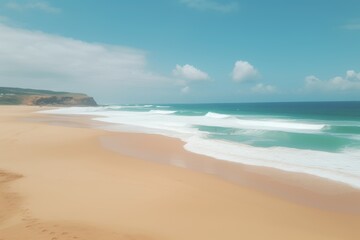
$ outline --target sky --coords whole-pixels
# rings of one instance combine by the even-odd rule
[[[103,104],[146,103],[195,103],[240,102],[319,101],[333,101],[360,100],[360,0],[354,0],[190,0],[109,0],[105,1],[91,0],[82,1],[66,0],[0,0],[0,86],[56,90],[87,93]]]

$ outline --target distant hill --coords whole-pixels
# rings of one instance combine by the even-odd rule
[[[97,106],[96,101],[91,97],[85,94],[79,93],[59,92],[44,90],[27,89],[17,88],[0,87],[0,105],[27,105],[50,106]]]

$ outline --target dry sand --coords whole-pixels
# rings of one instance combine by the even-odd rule
[[[0,240],[47,239],[57,240],[68,239],[197,239],[342,239],[360,239],[359,191],[336,184],[315,182],[318,189],[325,185],[325,190],[315,194],[307,189],[310,179],[302,188],[299,184],[292,189],[286,182],[280,183],[280,179],[299,179],[299,175],[294,174],[292,178],[287,174],[274,178],[267,174],[260,174],[254,169],[243,171],[245,180],[230,177],[228,181],[219,178],[243,173],[232,170],[234,165],[214,165],[211,159],[198,158],[194,155],[184,155],[180,142],[152,136],[116,133],[80,127],[83,120],[78,118],[67,126],[52,125],[42,121],[29,121],[35,117],[36,107],[4,107],[0,108]],[[196,166],[198,161],[211,163],[211,171]],[[188,168],[176,167],[164,163],[171,155],[173,165],[186,164]],[[297,199],[304,195],[307,200],[303,203],[286,197],[285,192]],[[222,168],[222,174],[205,174]],[[134,141],[145,146],[134,150]],[[118,151],[114,151],[114,144],[123,144]],[[322,201],[326,207],[317,207]],[[178,156],[182,156],[180,163],[176,160]],[[147,161],[140,158],[154,158]],[[317,203],[312,206],[309,202]],[[270,188],[275,190],[265,191]]]

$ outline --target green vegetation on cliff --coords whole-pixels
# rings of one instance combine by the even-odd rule
[[[23,105],[56,106],[97,106],[97,104],[93,98],[81,93],[58,92],[45,90],[25,89],[20,88],[16,88],[0,87],[0,105]]]

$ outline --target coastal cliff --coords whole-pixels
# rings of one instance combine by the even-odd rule
[[[91,97],[85,94],[79,93],[59,92],[44,90],[26,89],[18,88],[14,88],[0,87],[0,105],[25,105],[48,106],[97,106],[96,101]]]

